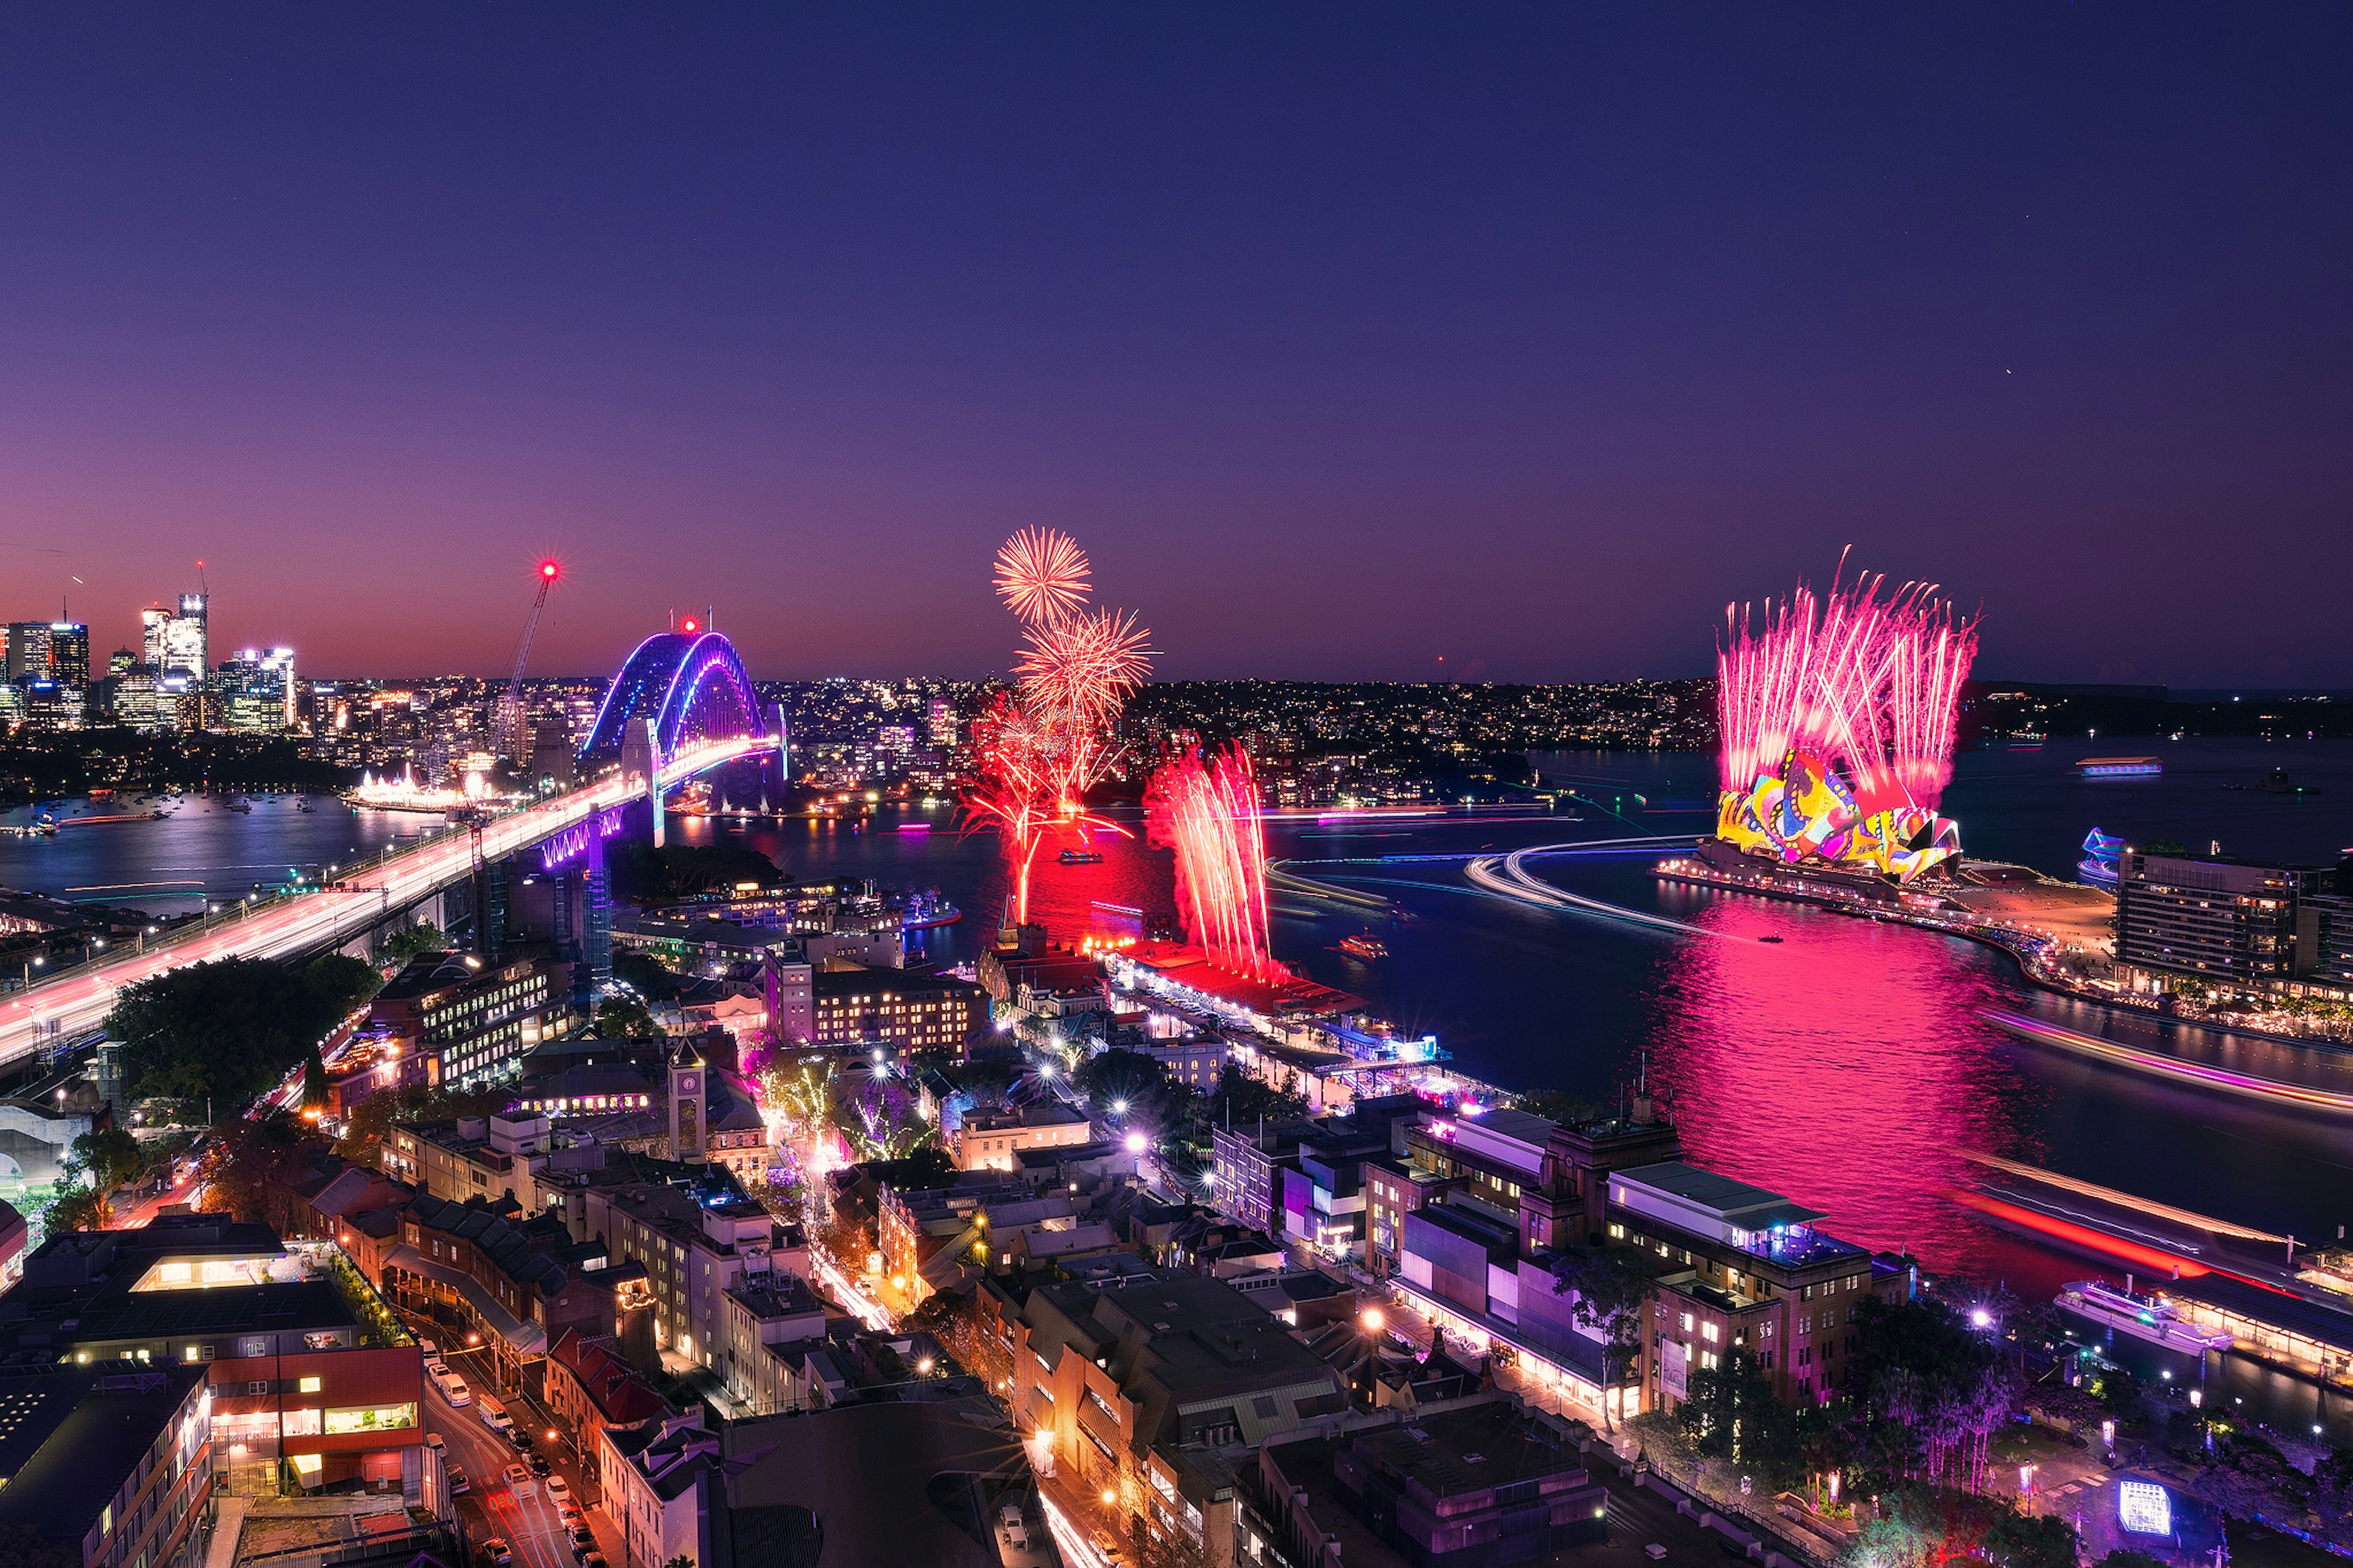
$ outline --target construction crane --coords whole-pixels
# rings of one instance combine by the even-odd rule
[[[553,559],[543,560],[537,566],[538,586],[518,648],[508,686],[499,698],[497,740],[508,757],[519,764],[528,764],[531,749],[524,719],[522,679],[535,633],[550,595],[561,576],[560,563]]]

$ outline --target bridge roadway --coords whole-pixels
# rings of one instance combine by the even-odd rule
[[[199,931],[98,963],[77,965],[51,980],[11,994],[0,1007],[0,1067],[21,1059],[40,1047],[53,1026],[55,1039],[70,1041],[100,1028],[122,987],[183,965],[233,957],[280,958],[333,948],[363,928],[471,875],[471,836],[455,833],[363,868],[333,887],[259,905],[241,918],[221,920]],[[649,794],[644,777],[617,774],[490,821],[481,832],[484,858],[502,859],[601,811]],[[663,762],[657,783],[663,789],[703,771],[779,745],[772,736],[750,736],[683,749]]]

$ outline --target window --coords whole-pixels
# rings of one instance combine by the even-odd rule
[[[1710,1343],[1718,1342],[1720,1335],[1718,1324],[1708,1322],[1701,1326],[1702,1337]]]
[[[343,1435],[415,1427],[417,1424],[417,1406],[414,1402],[377,1406],[329,1409],[324,1414],[326,1434]]]
[[[1680,1325],[1683,1331],[1687,1333],[1693,1331],[1694,1324],[1694,1315],[1687,1311],[1680,1314]]]
[[[282,1415],[282,1432],[288,1437],[321,1435],[322,1429],[322,1412],[318,1407],[287,1410]]]
[[[322,1376],[317,1375],[302,1376],[299,1382],[298,1392],[305,1394],[312,1394],[321,1392],[322,1387]]]

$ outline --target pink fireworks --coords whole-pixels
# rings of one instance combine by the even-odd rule
[[[1166,763],[1155,773],[1146,796],[1150,841],[1175,850],[1178,905],[1189,937],[1219,966],[1262,982],[1284,977],[1285,973],[1270,953],[1266,862],[1259,794],[1250,759],[1239,747],[1230,746],[1205,759],[1193,750]]]
[[[1949,781],[1957,699],[1977,647],[1977,621],[1958,617],[1930,584],[1907,584],[1889,592],[1882,576],[1834,585],[1820,598],[1802,584],[1784,602],[1730,608],[1718,663],[1722,786],[1745,792],[1795,748],[1841,766],[1865,813],[1905,803],[1933,808]]]
[[[999,595],[1024,623],[1026,642],[1015,663],[1016,687],[996,698],[972,728],[977,768],[962,790],[965,823],[987,823],[998,832],[1015,875],[1017,918],[1027,921],[1030,871],[1039,847],[1056,829],[1071,833],[1082,844],[1089,831],[1125,832],[1086,810],[1085,795],[1120,756],[1113,731],[1124,700],[1149,672],[1148,635],[1129,613],[1101,607],[1087,611],[1089,562],[1073,541],[1056,531],[1022,530],[998,552],[995,582]]]
[[[995,587],[1006,604],[1025,624],[1050,625],[1076,610],[1088,595],[1091,568],[1088,559],[1072,538],[1055,530],[1024,528],[1012,536],[1000,550],[996,559]]]

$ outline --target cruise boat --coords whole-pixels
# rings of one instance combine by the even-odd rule
[[[2163,772],[2161,760],[2153,756],[2086,757],[2078,763],[2080,776],[2086,779],[2156,776]]]
[[[2230,1350],[2235,1342],[2230,1333],[2184,1321],[2158,1296],[2138,1296],[2096,1281],[2079,1281],[2064,1286],[2056,1300],[2061,1308],[2150,1343],[2187,1353]]]
[[[1338,945],[1338,950],[1358,959],[1371,961],[1389,957],[1389,951],[1384,942],[1367,931],[1344,939]]]
[[[1060,865],[1085,865],[1101,864],[1105,858],[1101,852],[1081,849],[1064,849],[1057,857]]]

